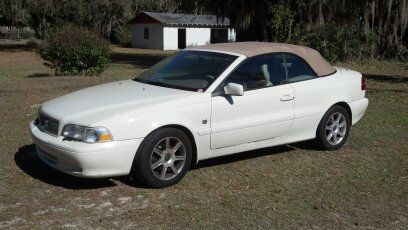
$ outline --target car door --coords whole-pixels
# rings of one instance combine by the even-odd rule
[[[331,97],[330,95],[336,94],[336,90],[343,90],[340,88],[336,88],[336,85],[326,77],[318,77],[317,75],[306,61],[296,55],[290,54],[284,54],[287,69],[288,81],[293,88],[296,98],[294,119],[290,135],[293,140],[304,140],[314,138],[316,134],[316,130]]]
[[[223,86],[231,82],[243,85],[244,89],[244,96],[216,95],[212,97],[211,132],[211,148],[216,149],[275,138],[282,136],[289,132],[294,118],[294,93],[292,88],[287,82],[286,70],[284,63],[283,54],[267,54],[246,59],[230,74],[220,86],[218,90],[223,90]]]
[[[308,63],[301,58],[295,55],[291,54],[284,54],[287,69],[288,81],[292,86],[295,92],[296,97],[295,114],[295,119],[301,119],[307,117],[315,116],[321,114],[322,105],[326,103],[324,100],[327,96],[331,94],[333,87],[326,84],[331,83],[322,78],[318,78],[316,73],[313,70]]]

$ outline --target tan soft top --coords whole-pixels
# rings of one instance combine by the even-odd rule
[[[292,53],[297,55],[304,59],[312,68],[316,72],[318,76],[324,76],[329,75],[335,72],[335,68],[331,65],[321,56],[319,52],[313,49],[307,47],[288,44],[280,43],[256,42],[234,42],[232,43],[220,43],[212,44],[201,46],[194,47],[191,49],[203,49],[223,51],[237,53],[250,57],[268,53],[277,53],[281,52]]]

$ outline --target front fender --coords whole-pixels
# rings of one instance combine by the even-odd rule
[[[163,126],[173,125],[177,125],[185,127],[191,131],[194,136],[198,135],[198,131],[204,129],[210,129],[210,124],[211,106],[210,95],[205,95],[208,96],[208,100],[199,100],[198,102],[194,103],[180,105],[174,104],[174,106],[164,106],[168,108],[162,109],[159,106],[155,108],[149,108],[143,111],[143,108],[135,111],[131,111],[116,115],[92,124],[92,126],[102,126],[108,128],[111,132],[115,140],[125,140],[130,139],[143,138],[156,129]],[[209,122],[203,122],[203,120],[207,120]]]

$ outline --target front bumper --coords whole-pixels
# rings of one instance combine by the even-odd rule
[[[60,171],[74,176],[94,178],[127,175],[130,173],[133,160],[137,150],[143,139],[135,139],[92,144],[64,140],[61,136],[55,137],[41,131],[31,121],[30,128],[31,137],[36,145],[37,154],[42,161],[48,165]]]

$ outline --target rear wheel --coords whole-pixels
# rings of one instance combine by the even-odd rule
[[[329,150],[334,150],[338,149],[343,146],[346,141],[347,140],[351,124],[351,119],[349,114],[345,108],[339,105],[334,105],[326,112],[318,126],[316,140],[320,146],[324,149]]]
[[[132,173],[138,180],[143,182],[149,186],[159,188],[174,185],[182,179],[190,166],[192,158],[192,146],[189,139],[185,133],[178,129],[170,128],[163,128],[153,132],[147,136],[139,148],[134,161]]]

